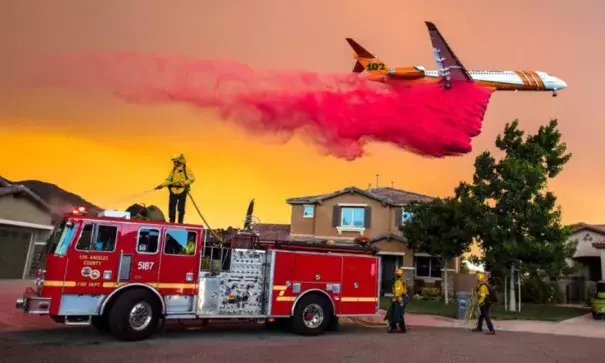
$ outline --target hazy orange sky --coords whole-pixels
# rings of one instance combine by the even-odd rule
[[[424,20],[434,21],[467,68],[542,70],[565,80],[570,86],[555,99],[548,93],[494,93],[486,116],[482,134],[474,140],[474,151],[467,156],[434,160],[426,159],[386,145],[374,144],[367,147],[371,155],[353,162],[322,156],[313,145],[298,137],[283,145],[270,138],[253,138],[234,126],[218,119],[211,110],[204,112],[181,105],[145,106],[127,104],[111,95],[13,88],[0,81],[0,175],[11,180],[36,179],[52,182],[105,208],[123,208],[135,201],[167,207],[167,191],[153,192],[138,198],[126,198],[161,183],[171,167],[169,159],[176,152],[184,152],[197,179],[192,193],[213,226],[241,225],[249,199],[256,198],[256,213],[262,222],[288,223],[290,210],[285,198],[327,192],[351,185],[367,187],[379,172],[382,184],[435,196],[448,196],[459,181],[472,178],[474,157],[485,149],[494,150],[494,139],[508,121],[518,117],[522,128],[532,133],[552,118],[560,118],[560,129],[574,157],[551,186],[559,198],[565,222],[605,223],[603,183],[605,179],[601,148],[605,125],[601,112],[605,73],[601,72],[605,34],[605,2],[597,0],[578,2],[547,0],[516,0],[487,2],[472,0],[380,1],[354,0],[256,1],[228,0],[217,2],[193,0],[167,1],[143,0],[119,1],[55,0],[51,1],[7,0],[0,3],[0,80],[11,75],[36,52],[112,51],[131,50],[209,58],[233,59],[254,67],[302,69],[320,72],[350,72],[353,54],[344,39],[351,36],[390,65],[420,65],[435,69]],[[200,220],[190,204],[186,221],[199,224]]]

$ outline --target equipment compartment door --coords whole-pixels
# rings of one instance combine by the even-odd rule
[[[306,291],[313,290],[325,291],[330,297],[334,306],[335,313],[340,314],[339,298],[341,297],[342,291],[341,287],[342,265],[343,257],[340,255],[325,253],[321,254],[313,253],[297,253],[295,261],[295,269],[293,277],[293,294],[298,295]],[[299,290],[296,284],[301,285]]]
[[[270,315],[277,316],[290,316],[292,305],[295,299],[293,292],[292,280],[295,262],[295,254],[291,252],[279,251],[270,251],[270,268],[273,269],[267,272],[270,279],[270,290],[265,293],[268,295],[268,311]]]
[[[192,295],[197,294],[196,288],[199,271],[199,261],[200,255],[201,235],[197,231],[183,227],[181,228],[175,226],[164,228],[163,235],[163,243],[161,264],[159,273],[158,284],[158,288],[162,295]]]
[[[342,295],[341,300],[341,314],[344,315],[376,314],[377,312],[379,281],[379,262],[378,258],[357,256],[345,256],[343,260]]]

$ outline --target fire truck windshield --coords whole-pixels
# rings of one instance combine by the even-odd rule
[[[48,239],[45,250],[46,253],[53,253],[57,255],[63,255],[65,254],[73,236],[75,229],[73,223],[67,223],[65,220],[55,227],[54,231]]]

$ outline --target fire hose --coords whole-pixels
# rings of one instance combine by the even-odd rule
[[[193,204],[198,214],[212,235],[221,243],[223,243],[223,240],[218,235],[210,226],[204,217],[191,194],[188,191],[187,193]]]

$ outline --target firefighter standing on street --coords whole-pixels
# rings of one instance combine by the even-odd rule
[[[172,158],[173,163],[173,167],[168,176],[165,182],[157,186],[156,189],[161,189],[168,186],[169,192],[169,219],[170,223],[175,223],[176,211],[178,207],[178,223],[183,223],[187,195],[191,184],[195,181],[195,177],[189,168],[187,167],[185,158],[183,154],[179,154]]]
[[[478,284],[477,289],[477,294],[478,298],[477,303],[480,309],[480,313],[478,318],[477,327],[472,331],[477,332],[483,332],[483,321],[485,320],[487,326],[489,331],[487,334],[494,335],[495,333],[491,319],[490,314],[491,300],[490,289],[486,281],[486,276],[482,273],[477,273],[477,280]]]
[[[393,284],[392,291],[393,297],[391,306],[388,310],[385,318],[389,321],[389,332],[393,332],[397,330],[397,324],[399,324],[400,331],[404,333],[406,332],[406,327],[404,317],[404,309],[407,304],[408,299],[407,288],[402,278],[404,274],[403,269],[397,269],[395,273],[395,280]]]

